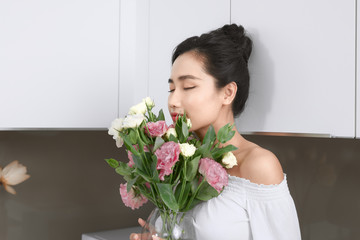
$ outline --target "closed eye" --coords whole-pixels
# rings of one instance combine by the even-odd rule
[[[188,90],[193,89],[197,86],[193,86],[193,87],[184,88],[184,90]]]

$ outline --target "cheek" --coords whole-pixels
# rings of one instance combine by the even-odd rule
[[[198,125],[206,124],[209,122],[213,122],[216,118],[218,114],[219,109],[221,106],[221,104],[219,104],[219,100],[217,95],[208,93],[209,94],[195,94],[186,98],[186,104],[184,104],[184,108],[188,113],[193,123],[194,127]]]

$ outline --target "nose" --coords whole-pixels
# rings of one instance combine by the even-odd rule
[[[181,97],[178,91],[176,91],[176,89],[171,93],[169,94],[168,99],[168,104],[169,110],[175,110],[181,107]]]

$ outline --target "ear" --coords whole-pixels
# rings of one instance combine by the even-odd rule
[[[237,84],[234,82],[232,82],[228,84],[223,88],[224,92],[223,91],[224,95],[223,104],[228,105],[230,105],[233,101],[236,95],[237,89]]]

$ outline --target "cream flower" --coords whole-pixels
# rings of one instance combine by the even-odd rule
[[[173,127],[169,128],[168,129],[165,134],[168,140],[170,137],[170,135],[174,135],[172,136],[177,137],[177,134],[175,128],[171,128]]]
[[[187,125],[189,129],[192,127],[192,124],[190,119],[188,117],[187,120]]]
[[[130,115],[126,116],[126,117],[123,122],[123,128],[127,129],[130,128],[134,128],[140,126],[143,121],[145,118],[143,114],[136,114],[134,115]]]
[[[236,165],[237,165],[237,160],[233,153],[231,152],[227,152],[223,157],[222,162],[225,166],[225,167],[229,169],[230,168],[231,168]]]
[[[115,139],[116,143],[116,145],[119,149],[120,148],[123,146],[124,141],[119,135],[119,137]]]
[[[108,131],[108,134],[113,136],[113,138],[116,142],[116,146],[119,148],[122,147],[123,143],[123,139],[120,137],[119,132],[120,131],[124,128],[123,121],[124,123],[124,119],[120,118],[116,118],[112,123],[111,126]]]
[[[27,170],[26,167],[21,164],[19,164],[17,160],[15,160],[2,169],[0,167],[0,183],[4,186],[6,191],[12,194],[16,194],[16,191],[9,185],[16,185],[26,180],[31,176],[27,174],[26,175]]]
[[[190,156],[194,155],[195,151],[196,151],[196,147],[194,145],[186,143],[182,143],[184,144],[180,144],[180,150],[182,155],[186,157],[192,157]]]
[[[149,97],[145,97],[147,98],[143,99],[143,101],[145,104],[146,105],[151,109],[155,106],[155,104],[153,100]]]
[[[113,139],[117,139],[119,134],[118,134],[123,128],[123,123],[124,119],[120,118],[115,119],[111,124],[111,127],[109,127],[108,132],[109,135],[113,135]]]
[[[128,114],[130,115],[141,114],[145,114],[147,109],[145,103],[146,102],[142,102],[138,104],[131,107]]]
[[[148,98],[144,98],[140,103],[135,105],[131,107],[128,114],[130,115],[141,114],[145,114],[147,110],[147,105],[151,110],[155,105],[153,101],[150,97],[146,97]]]

